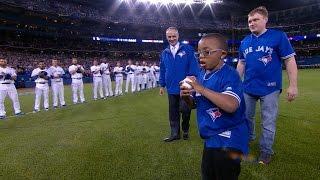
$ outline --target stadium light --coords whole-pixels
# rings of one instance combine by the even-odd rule
[[[320,37],[320,34],[318,34],[315,36]]]
[[[142,40],[142,43],[164,43],[163,40]]]
[[[191,5],[193,2],[193,0],[186,0],[185,3],[187,5]],[[183,2],[180,3],[183,4]]]

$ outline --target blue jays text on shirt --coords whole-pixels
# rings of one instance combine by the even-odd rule
[[[255,48],[255,52],[264,52],[269,54],[270,55],[272,54],[273,50],[273,48],[272,47],[264,46],[258,46],[256,50]],[[252,53],[253,51],[253,47],[250,46],[250,48],[249,46],[246,50],[245,48],[243,55],[245,59],[247,57],[245,56],[249,53]]]

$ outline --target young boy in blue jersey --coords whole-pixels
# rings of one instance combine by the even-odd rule
[[[286,34],[279,30],[269,29],[265,28],[268,21],[268,10],[264,7],[258,7],[250,12],[248,15],[248,23],[251,34],[245,37],[241,43],[239,50],[239,60],[237,68],[240,76],[244,76],[244,95],[246,106],[246,116],[249,121],[249,126],[250,140],[255,140],[255,110],[257,101],[260,101],[261,113],[261,126],[260,147],[260,154],[258,160],[259,164],[269,164],[274,153],[272,147],[274,142],[276,129],[276,122],[278,111],[278,106],[279,96],[282,90],[282,64],[284,64],[288,73],[289,85],[287,91],[287,100],[290,102],[294,100],[298,94],[297,81],[297,67],[295,59],[295,53],[290,43]]]
[[[188,83],[193,87],[189,89],[181,84],[180,88],[181,90],[180,94],[186,101],[190,102],[192,97],[194,98],[197,106],[197,119],[200,136],[204,139],[204,147],[202,161],[202,180],[225,179],[237,179],[240,173],[240,164],[242,156],[248,153],[248,143],[249,139],[248,126],[245,116],[245,103],[243,98],[242,83],[239,75],[235,69],[225,64],[223,60],[227,54],[227,46],[226,39],[220,34],[207,34],[201,38],[198,44],[198,53],[195,54],[199,56],[200,65],[202,69],[197,77],[189,76],[192,81]]]

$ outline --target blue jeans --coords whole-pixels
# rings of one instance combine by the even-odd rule
[[[256,103],[259,99],[260,101],[261,113],[261,122],[262,134],[260,138],[260,150],[262,153],[273,154],[272,146],[273,146],[275,136],[276,126],[276,121],[278,113],[278,103],[280,92],[281,91],[276,91],[274,92],[269,94],[265,96],[256,96],[244,93],[244,97],[246,106],[246,116],[249,121],[249,132],[250,140],[254,140],[255,138],[255,115]]]

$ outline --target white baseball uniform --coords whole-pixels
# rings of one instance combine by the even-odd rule
[[[115,67],[113,71],[115,76],[115,85],[116,83],[115,92],[115,96],[120,95],[122,95],[122,90],[123,80],[123,76],[124,70],[123,72],[123,67]]]
[[[149,75],[148,88],[155,88],[156,87],[156,83],[155,70],[153,66],[152,66],[150,67],[149,68]]]
[[[100,70],[101,72],[101,68],[100,65],[95,66],[94,64],[90,69],[93,76],[93,92],[94,100],[98,99],[97,98],[97,92],[99,88],[99,92],[100,98],[104,98],[102,86],[102,76]]]
[[[126,82],[126,87],[125,92],[127,93],[128,91],[130,81],[131,83],[131,92],[135,92],[135,69],[136,69],[135,65],[128,65],[125,67],[125,71],[127,75]]]
[[[110,74],[111,74],[110,72],[110,68],[108,63],[101,63],[100,66],[103,73],[102,75],[102,79],[105,95],[106,97],[111,96],[113,96],[112,85]]]
[[[135,86],[137,91],[140,91],[141,87],[140,88],[142,79],[141,76],[142,78],[142,66],[136,66],[134,73],[135,73]]]
[[[48,110],[49,106],[49,89],[48,80],[47,80],[43,78],[39,77],[39,73],[43,71],[44,71],[47,73],[47,77],[49,77],[49,73],[47,69],[43,69],[37,68],[33,70],[31,76],[32,78],[36,78],[35,81],[36,85],[35,90],[35,98],[34,111],[40,111],[40,108],[41,96],[43,96],[44,103],[43,103],[45,110]]]
[[[160,74],[160,67],[156,65],[154,66],[153,67],[155,71],[156,85],[157,86],[159,82]]]
[[[141,82],[142,86],[142,89],[146,89],[147,87],[148,79],[149,75],[148,77],[149,71],[149,67],[147,66],[142,66],[142,84]]]
[[[82,81],[83,74],[79,72],[76,71],[79,69],[84,70],[83,66],[79,65],[72,65],[70,66],[69,67],[69,71],[71,75],[72,81],[72,85],[71,83],[72,88],[73,98],[73,102],[74,104],[78,103],[78,93],[79,91],[80,100],[81,102],[85,102],[83,87],[83,79]]]
[[[61,106],[65,106],[64,93],[64,88],[63,79],[62,77],[65,73],[63,69],[59,66],[51,66],[48,70],[49,73],[51,78],[51,83],[53,102],[53,107],[57,107],[58,105],[58,98]]]
[[[10,67],[6,67],[4,68],[0,67],[0,116],[4,116],[6,115],[4,103],[6,96],[8,95],[12,101],[15,114],[17,114],[21,113],[20,105],[16,88],[14,84],[14,80],[9,79],[5,79],[6,74],[10,74],[11,77],[17,76],[15,71],[14,69]]]

